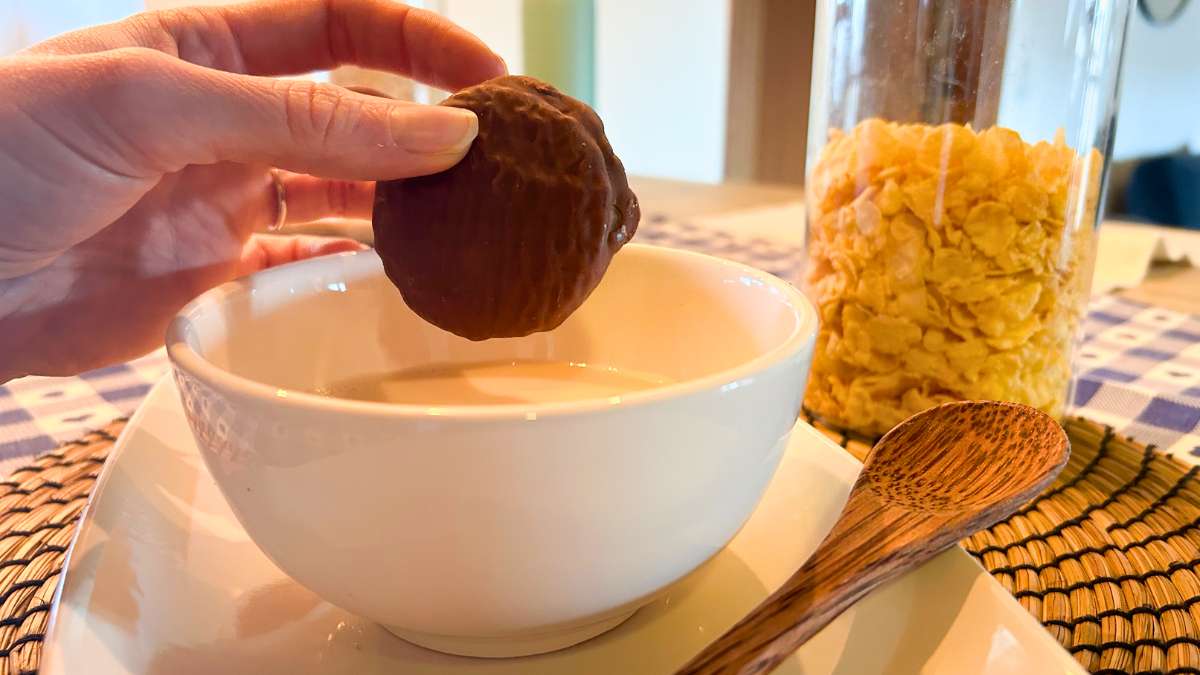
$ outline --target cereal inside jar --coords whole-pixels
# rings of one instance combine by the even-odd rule
[[[967,398],[1023,402],[1060,417],[1070,389],[1072,348],[1090,284],[1095,220],[1103,161],[1093,148],[1081,154],[1066,145],[1061,133],[1052,141],[1029,142],[1014,131],[996,125],[979,131],[961,124],[903,124],[868,118],[846,132],[834,130],[819,154],[808,181],[808,256],[805,285],[822,318],[805,404],[815,415],[834,425],[869,435],[879,435],[910,415],[942,402]]]

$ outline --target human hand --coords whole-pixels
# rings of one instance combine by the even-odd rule
[[[358,247],[351,241],[256,236],[253,231],[276,220],[277,198],[269,168],[283,168],[288,222],[306,222],[329,216],[366,217],[371,211],[374,180],[432,173],[450,167],[464,155],[478,128],[474,113],[454,108],[408,104],[355,93],[332,85],[266,76],[297,74],[349,64],[397,72],[445,89],[455,90],[504,73],[505,64],[478,39],[435,14],[383,0],[272,0],[242,5],[152,12],[61,36],[0,61],[0,382],[26,374],[68,375],[145,353],[160,343],[169,317],[193,296],[239,274],[273,264]]]

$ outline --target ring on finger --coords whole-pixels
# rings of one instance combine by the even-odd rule
[[[275,189],[276,199],[276,209],[274,222],[268,227],[268,231],[275,232],[281,230],[286,222],[287,216],[287,200],[286,187],[282,176],[282,172],[277,169],[271,169],[270,174]]]

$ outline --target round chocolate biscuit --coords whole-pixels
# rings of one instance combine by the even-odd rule
[[[412,310],[431,323],[470,340],[523,336],[557,327],[578,308],[598,284],[613,255],[634,235],[640,218],[639,205],[628,184],[624,169],[607,141],[601,120],[590,107],[531,77],[505,76],[462,90],[441,104],[473,110],[479,118],[479,134],[464,158],[453,168],[431,175],[377,183],[373,220],[375,245],[388,275]]]

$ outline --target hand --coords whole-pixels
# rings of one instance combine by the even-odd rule
[[[471,111],[390,101],[315,82],[264,77],[311,72],[345,63],[394,71],[445,89],[454,90],[505,73],[504,62],[474,37],[435,14],[383,0],[275,0],[242,5],[145,13],[120,22],[67,34],[0,61],[0,382],[26,374],[70,374],[137,356],[160,344],[170,315],[197,294],[236,275],[268,265],[358,246],[348,241],[251,236],[276,219],[277,199],[269,167],[284,168],[289,222],[306,222],[329,216],[366,217],[371,211],[373,180],[431,173],[447,168],[462,158],[477,132],[477,120]]]

